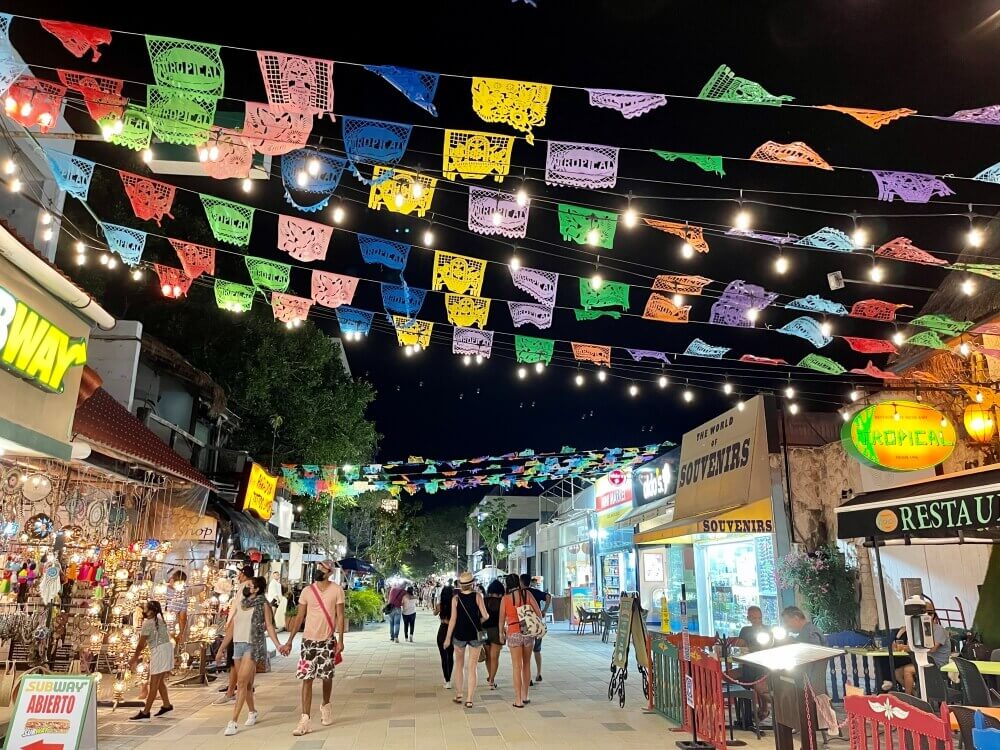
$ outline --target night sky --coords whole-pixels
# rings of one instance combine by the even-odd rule
[[[6,0],[6,11],[249,48],[452,73],[695,96],[721,62],[775,94],[793,94],[798,102],[888,109],[902,107],[939,115],[1000,102],[996,57],[1000,36],[998,3],[899,0],[826,2],[702,3],[538,0],[538,9],[505,0],[416,3],[269,4],[258,14],[247,4],[166,3],[154,5]],[[519,382],[513,360],[513,328],[504,302],[494,302],[487,328],[498,331],[493,361],[468,368],[450,350],[451,329],[441,325],[430,350],[406,359],[383,323],[365,342],[346,344],[353,373],[371,380],[379,392],[371,413],[382,435],[381,460],[417,455],[446,458],[522,449],[592,448],[672,440],[732,404],[719,390],[726,374],[743,396],[784,387],[784,371],[683,357],[665,369],[673,382],[664,392],[657,387],[658,366],[627,369],[624,352],[615,351],[615,377],[599,385],[586,365],[587,385],[578,389],[568,343],[557,344],[558,366]],[[624,210],[629,190],[640,213],[714,227],[731,224],[740,193],[759,231],[805,235],[827,225],[850,233],[855,210],[876,247],[899,235],[950,261],[963,249],[969,202],[979,214],[995,214],[1000,187],[953,180],[956,196],[923,206],[875,201],[876,181],[864,171],[819,171],[726,160],[724,179],[682,162],[666,163],[651,153],[621,152],[618,186],[609,194],[529,183],[534,203],[526,240],[517,240],[522,265],[589,278],[597,260],[591,250],[560,239],[553,200]],[[843,114],[787,107],[747,107],[678,99],[636,120],[589,106],[583,90],[555,89],[536,146],[516,142],[511,175],[500,189],[516,190],[523,165],[539,178],[547,139],[746,157],[764,141],[804,141],[834,165],[971,176],[998,160],[998,129],[911,117],[873,131]],[[782,294],[779,302],[814,293],[849,306],[858,299],[877,298],[915,306],[902,319],[912,319],[929,293],[891,285],[937,288],[947,270],[885,262],[886,284],[851,284],[837,293],[827,289],[826,274],[840,269],[848,279],[866,279],[872,257],[786,247],[791,268],[783,277],[774,270],[776,247],[712,235],[710,254],[682,260],[679,240],[649,228],[619,227],[613,249],[599,255],[602,277],[632,283],[630,318],[577,323],[570,308],[578,306],[577,279],[563,276],[553,329],[518,328],[525,335],[679,352],[695,337],[745,353],[797,361],[814,349],[806,341],[770,331],[803,313],[771,307],[752,331],[703,324],[673,325],[639,319],[652,277],[659,273],[699,274],[717,280],[704,298],[690,298],[692,320],[707,321],[711,303],[729,280],[743,279]],[[515,134],[507,125],[484,123],[471,109],[468,78],[442,78],[436,99],[439,117],[431,117],[373,74],[358,67],[337,66],[336,113],[432,126],[414,129],[404,165],[439,171],[443,127]],[[11,38],[29,62],[153,82],[142,38],[118,35],[97,64],[75,59],[53,38],[16,18]],[[495,187],[495,182],[441,180],[433,207],[437,247],[505,263],[512,254],[512,240],[476,236],[465,229],[467,195],[462,183]],[[368,188],[345,172],[338,195],[349,202],[346,229],[419,243],[427,221],[364,209]],[[315,267],[375,280],[398,281],[397,274],[362,263],[354,235],[336,231],[327,260]],[[264,101],[255,55],[224,48],[227,96]],[[836,409],[854,381],[795,372],[802,409]],[[106,144],[90,144],[77,151],[103,163],[144,173],[139,157]],[[258,212],[250,254],[288,260],[274,249],[276,217]],[[482,295],[503,300],[531,300],[513,287],[506,267],[490,265]],[[293,215],[276,176],[258,184],[248,203]],[[243,201],[238,182],[168,176],[177,185]],[[856,319],[834,319],[835,333],[888,339],[892,326]],[[412,286],[429,288],[433,253],[414,248],[404,276]],[[863,367],[868,358],[838,340],[818,352],[849,367]],[[340,124],[317,120],[311,140],[340,151]],[[430,292],[419,318],[446,323],[442,295]],[[355,305],[381,310],[377,284],[361,282]],[[241,259],[228,257],[219,262],[221,277],[247,283]],[[177,264],[165,240],[150,240],[149,258]],[[291,291],[308,296],[308,273],[294,270]],[[680,399],[685,378],[697,390],[694,405]],[[183,238],[186,230],[167,221],[161,233]],[[144,100],[142,87],[127,85],[125,93]],[[636,399],[626,392],[633,379],[641,389]],[[336,333],[330,310],[320,323]],[[54,78],[54,71],[35,68],[39,77]],[[84,116],[77,127],[96,129]],[[995,238],[982,252],[995,255]]]

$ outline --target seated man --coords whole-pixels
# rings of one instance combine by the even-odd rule
[[[765,670],[748,664],[743,664],[740,668],[740,681],[744,683],[754,683],[752,687],[755,697],[757,717],[758,721],[763,721],[769,713],[769,690],[767,681],[762,679],[767,674]],[[751,605],[747,611],[747,618],[749,623],[740,630],[738,640],[750,653],[759,650],[763,647],[756,637],[761,633],[767,633],[767,629],[762,622],[762,611],[759,606]]]
[[[933,641],[928,652],[928,659],[931,663],[926,669],[940,669],[947,664],[951,656],[951,641],[947,630],[942,626],[934,608],[933,602],[925,598],[927,602],[927,612],[932,618]],[[911,657],[894,657],[896,680],[903,685],[904,691],[910,695],[916,695],[916,685],[917,675],[916,666]],[[909,650],[905,626],[897,632],[896,643],[905,644],[908,652]]]
[[[793,606],[788,606],[782,612],[782,620],[792,639],[797,642],[825,646],[826,642],[824,637],[816,625],[809,620],[800,608]],[[826,681],[827,661],[820,661],[809,665],[807,673],[813,691],[818,695],[827,694]]]

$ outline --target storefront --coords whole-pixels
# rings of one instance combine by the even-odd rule
[[[632,472],[616,470],[599,478],[595,484],[596,542],[599,570],[598,588],[599,596],[605,607],[617,606],[622,593],[636,591],[636,565],[632,528],[619,528],[616,523],[633,508]]]

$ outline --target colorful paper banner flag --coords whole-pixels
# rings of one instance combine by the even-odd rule
[[[781,106],[784,102],[793,101],[794,97],[786,95],[774,96],[767,91],[758,83],[736,76],[728,66],[723,64],[718,68],[699,93],[698,98],[703,99],[735,103]]]
[[[752,161],[793,166],[813,167],[829,171],[833,170],[832,166],[808,145],[800,141],[784,144],[773,141],[768,141],[756,148],[749,158]]]
[[[258,59],[268,101],[273,106],[280,106],[292,111],[310,115],[315,114],[332,113],[334,92],[333,77],[334,62],[329,60],[297,56],[278,52],[258,51]]]
[[[727,236],[737,237],[755,240],[772,244],[781,245],[794,243],[801,238],[797,236],[789,233],[783,234],[770,233],[753,230],[743,230],[733,227],[726,231]]]
[[[112,132],[110,143],[136,151],[141,151],[150,147],[153,131],[152,123],[147,115],[147,111],[140,107],[130,104],[125,106],[124,113],[120,119],[114,112],[109,113],[108,119],[98,121],[101,126],[114,128],[120,120],[122,124],[120,133]]]
[[[119,255],[125,264],[131,267],[137,265],[141,259],[147,238],[146,232],[124,226],[102,222],[100,225],[110,250]]]
[[[842,374],[847,371],[843,366],[831,359],[814,353],[809,353],[795,366],[814,370],[825,374],[838,375]]]
[[[89,193],[89,189],[93,174],[95,163],[81,157],[68,153],[47,148],[43,148],[46,159],[53,173],[58,188],[82,201],[86,201]]]
[[[770,366],[782,366],[788,364],[786,360],[778,358],[773,358],[758,356],[750,354],[744,354],[739,359],[740,362],[745,363]]]
[[[516,328],[527,324],[531,324],[542,330],[547,329],[552,325],[553,317],[553,308],[547,305],[523,302],[508,301],[508,306],[513,324]]]
[[[844,107],[833,105],[821,105],[816,108],[842,112],[871,128],[877,130],[886,125],[897,120],[918,113],[914,109],[900,108],[886,111],[860,108]]]
[[[629,308],[629,285],[621,282],[605,281],[596,290],[589,279],[579,278],[580,301],[581,307],[586,310],[593,308],[620,307],[626,312]]]
[[[829,251],[844,252],[850,252],[854,250],[854,245],[850,236],[840,230],[829,227],[825,227],[794,242],[795,245],[811,247]]]
[[[586,244],[607,249],[612,249],[618,218],[617,213],[566,204],[558,204],[558,212],[560,233],[564,241],[571,241],[581,244]]]
[[[404,285],[383,284],[380,285],[383,306],[387,313],[393,313],[408,317],[413,317],[418,314],[424,302],[427,290],[414,288]]]
[[[439,81],[439,74],[411,69],[390,65],[364,65],[365,69],[380,76],[400,92],[410,101],[436,117],[438,113],[433,101]]]
[[[505,176],[509,173],[514,137],[510,136],[476,131],[445,129],[444,134],[442,175],[450,180],[454,180],[458,176],[468,179],[481,179],[492,175],[496,182],[502,182]]]
[[[96,122],[111,115],[116,119],[122,118],[127,100],[121,96],[124,81],[120,79],[67,70],[59,69],[57,73],[61,83],[71,90],[77,91],[83,98],[89,114]],[[0,87],[4,86],[0,81]],[[0,89],[0,95],[4,90]]]
[[[176,189],[173,185],[161,182],[119,169],[119,174],[135,215],[138,219],[155,221],[159,227],[164,216],[174,218],[170,211],[175,195]]]
[[[708,253],[710,249],[708,244],[704,237],[702,228],[684,223],[644,218],[643,221],[648,225],[663,232],[679,237],[689,244],[696,251],[702,253]]]
[[[577,361],[590,362],[600,366],[611,367],[611,347],[588,344],[583,343],[571,342],[572,349],[574,357]]]
[[[954,195],[954,191],[940,179],[932,175],[918,173],[878,170],[870,170],[879,187],[878,200],[892,202],[896,196],[908,203],[927,203],[933,197],[942,197]]]
[[[714,173],[721,177],[725,175],[722,156],[683,152],[679,152],[659,150],[654,149],[653,152],[663,159],[669,162],[680,160],[694,164],[704,171]]]
[[[338,188],[344,171],[348,164],[348,159],[318,149],[302,148],[283,155],[281,161],[282,182],[287,190],[294,190],[312,194],[330,195]]]
[[[613,188],[617,181],[619,148],[590,144],[562,142],[549,140],[547,148],[547,157],[545,171],[545,184],[586,188],[590,189]]]
[[[657,360],[669,366],[670,362],[667,353],[652,350],[638,349],[628,349],[627,347],[626,351],[631,356],[634,361],[639,362],[645,359]]]
[[[291,257],[304,262],[310,262],[318,260],[325,260],[333,231],[331,226],[295,217],[279,215],[278,220],[278,249],[288,253]]]
[[[311,133],[313,124],[313,114],[293,111],[286,106],[275,106],[264,103],[246,102],[243,135],[257,152],[264,155],[275,156],[286,154],[300,148],[306,144]]]
[[[887,380],[895,380],[901,377],[893,372],[883,370],[874,365],[870,360],[864,368],[856,368],[849,370],[852,374],[865,375],[873,378]]]
[[[690,305],[677,306],[669,299],[663,295],[654,292],[649,295],[642,317],[646,319],[672,323],[689,323]]]
[[[881,353],[897,353],[897,349],[893,343],[887,340],[844,336],[843,338],[848,344],[852,350],[862,353],[872,354]]]
[[[474,356],[479,356],[490,359],[494,335],[494,331],[479,330],[472,328],[454,327],[453,334],[452,352],[457,355]]]
[[[56,124],[61,112],[67,88],[60,84],[26,75],[22,75],[9,85],[7,102],[28,102],[30,106],[23,105],[5,109],[6,115],[27,129],[37,126],[40,133],[46,133]]]
[[[978,108],[958,111],[945,119],[955,121],[992,125],[1000,125],[1000,104]]]
[[[224,69],[220,54],[220,46],[178,39],[146,35],[146,41],[154,78],[158,85],[191,92],[204,96],[221,97],[224,92]]]
[[[967,330],[973,325],[973,321],[959,321],[954,319],[947,315],[941,314],[926,314],[909,321],[913,325],[931,329],[950,336],[955,336]]]
[[[357,237],[362,258],[366,263],[377,264],[389,269],[402,271],[407,263],[411,245],[364,234],[358,234]]]
[[[849,314],[853,317],[864,318],[886,322],[890,322],[895,320],[897,310],[904,308],[910,308],[911,305],[899,304],[878,300],[871,299],[859,301],[854,303]]]
[[[543,126],[546,120],[547,108],[552,89],[552,85],[491,78],[473,77],[471,87],[473,109],[480,118],[487,122],[493,123],[502,122],[526,134],[526,140],[529,144],[534,145],[533,128]]]
[[[909,337],[904,341],[908,345],[912,345],[943,350],[949,348],[947,344],[940,337],[937,331],[931,330],[927,330]]]
[[[396,164],[404,157],[413,128],[412,125],[394,122],[343,116],[342,121],[342,133],[347,157],[354,164],[362,164],[379,165]]]
[[[655,277],[652,287],[653,291],[663,291],[688,295],[698,296],[708,284],[712,283],[711,279],[699,276],[679,275],[659,275]]]
[[[306,320],[314,303],[312,299],[275,292],[271,294],[271,302],[274,319],[286,323],[293,323]]]
[[[554,351],[554,340],[515,335],[515,350],[517,363],[534,364],[539,362],[550,364]]]
[[[320,305],[330,308],[338,308],[343,305],[350,305],[352,301],[360,279],[355,277],[316,270],[313,269],[311,279],[311,298]]]
[[[874,252],[876,256],[892,258],[897,260],[929,265],[947,265],[948,261],[937,257],[913,245],[910,239],[903,237],[898,237],[877,248]]]
[[[256,291],[255,287],[226,281],[216,278],[214,282],[214,293],[217,306],[222,309],[234,312],[247,312],[251,309]]]
[[[393,212],[406,215],[415,212],[418,217],[423,217],[430,206],[434,196],[437,179],[424,174],[379,165],[374,167],[372,183],[370,189],[368,207],[378,210],[384,207]]]
[[[583,322],[596,320],[603,317],[608,317],[615,320],[619,320],[622,316],[621,311],[607,310],[586,310],[575,308],[573,310],[576,321]]]
[[[99,46],[103,44],[110,44],[112,39],[112,32],[108,29],[70,22],[39,19],[39,24],[47,31],[57,38],[69,52],[78,58],[82,58],[87,52],[92,52],[91,62],[97,62],[101,55]]]
[[[511,238],[524,238],[527,233],[527,227],[530,204],[530,199],[526,200],[523,206],[519,204],[516,195],[499,191],[469,186],[468,229],[484,235],[500,235]]]
[[[1000,322],[988,322],[980,325],[973,329],[972,328],[972,333],[993,335],[1000,336]]]
[[[9,88],[29,70],[27,64],[18,58],[12,48],[6,46],[0,46],[0,96],[4,96],[8,92]]]
[[[510,267],[510,271],[513,283],[516,288],[527,293],[539,303],[551,307],[555,306],[559,275],[554,272],[524,267],[515,268]]]
[[[693,339],[682,354],[689,356],[708,357],[706,358],[720,359],[730,350],[728,347],[714,346],[708,344],[699,338]]]
[[[460,255],[439,250],[434,253],[434,266],[432,282],[432,290],[440,290],[446,288],[453,293],[480,296],[487,264],[485,260]]]
[[[471,327],[475,325],[482,329],[486,325],[489,313],[491,300],[487,298],[456,294],[445,294],[445,306],[448,321],[454,325],[462,327]]]
[[[844,305],[823,298],[817,295],[809,295],[805,297],[795,299],[785,304],[785,309],[801,310],[805,311],[825,313],[840,316],[848,316],[848,310]]]
[[[254,208],[238,203],[207,195],[199,194],[215,239],[230,244],[243,247],[248,246],[253,225]]]
[[[156,263],[152,265],[158,279],[158,283],[164,297],[175,299],[186,296],[193,281],[194,280],[181,269]]]
[[[253,284],[257,288],[280,292],[285,292],[290,282],[290,265],[276,262],[267,259],[251,256],[245,256],[245,262]]]
[[[215,248],[196,244],[172,238],[167,239],[176,252],[185,274],[195,280],[202,274],[215,275]]]
[[[996,280],[1000,280],[1000,264],[976,263],[954,263],[949,267],[953,270],[965,271],[987,277]]]
[[[832,337],[825,335],[822,331],[821,324],[816,320],[807,316],[801,316],[777,329],[778,332],[799,337],[807,341],[817,348],[821,348],[832,342]]]
[[[1000,162],[999,162],[987,168],[978,173],[973,179],[980,181],[988,182],[996,184],[1000,184]]]
[[[153,132],[163,141],[170,144],[200,146],[208,140],[215,119],[217,102],[217,98],[198,95],[168,87],[151,85],[147,87],[147,107],[146,114],[151,124]]]
[[[586,89],[589,96],[589,104],[594,107],[612,109],[617,111],[626,119],[634,119],[668,103],[666,95],[611,89]]]
[[[335,313],[339,326],[343,334],[349,334],[368,335],[374,315],[374,313],[362,310],[345,305],[336,306]]]
[[[417,320],[411,318],[392,315],[391,320],[396,332],[398,344],[402,346],[417,346],[424,349],[430,347],[433,327],[433,322]]]
[[[248,179],[253,164],[254,150],[249,140],[245,138],[238,130],[233,129],[213,127],[209,142],[218,152],[218,157],[201,163],[202,168],[205,174],[215,179]]]

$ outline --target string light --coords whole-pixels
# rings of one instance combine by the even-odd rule
[[[786,398],[791,399],[794,397],[796,392],[794,388],[789,384],[784,390],[784,394]]]
[[[516,254],[510,258],[509,266],[510,270],[516,272],[521,268],[521,264],[519,259]]]
[[[143,149],[142,156],[143,162],[147,164],[151,163],[153,161],[154,155],[153,151],[149,148]]]
[[[30,101],[25,101],[21,107],[20,112],[21,117],[28,117],[32,110],[32,106]]]
[[[43,112],[38,119],[39,122],[42,127],[47,128],[52,124],[52,118],[51,114],[47,112]]]
[[[245,193],[251,193],[253,185],[251,178],[244,178],[241,183],[242,189]]]
[[[207,147],[202,147],[198,149],[198,153],[199,161],[204,163],[208,161],[209,157],[209,153]]]
[[[101,265],[107,265],[109,260],[109,255],[108,257],[107,253],[102,253],[99,258],[99,261]]]
[[[131,278],[135,281],[140,281],[143,277],[143,272],[139,269],[134,269],[131,274]]]
[[[22,183],[20,179],[16,177],[10,181],[9,186],[11,192],[18,193],[22,188]]]
[[[435,237],[430,224],[429,224],[423,235],[423,243],[427,248],[433,245]]]
[[[975,401],[978,403],[982,403],[984,399],[984,396],[981,390],[977,390],[976,394],[975,395]]]
[[[86,261],[86,254],[78,254],[76,257],[76,263],[79,267],[85,265]]]
[[[410,357],[411,357],[413,353],[413,349],[411,345],[406,345],[404,348],[404,352],[405,356]]]
[[[946,428],[948,425],[948,421],[946,417],[942,417],[939,423],[942,428]]]
[[[112,256],[108,258],[107,266],[109,269],[113,269],[117,267],[118,261]]]
[[[475,361],[476,365],[480,365],[483,363],[484,359],[483,355],[477,354],[475,357]]]
[[[592,246],[596,246],[600,240],[600,232],[596,228],[592,228],[587,232],[586,239],[587,243]]]
[[[857,249],[867,248],[869,241],[868,234],[866,230],[857,226],[852,233],[852,245]]]
[[[839,413],[843,421],[845,422],[849,421],[850,416],[848,411],[845,409],[840,409]]]
[[[53,238],[54,234],[52,227],[47,227],[43,233],[43,241],[48,242]]]
[[[756,308],[752,307],[747,310],[746,315],[747,319],[752,322],[756,322],[759,316],[760,311]]]
[[[789,263],[786,257],[781,254],[780,253],[775,262],[774,266],[775,270],[778,274],[782,274],[786,273],[789,267]]]
[[[961,356],[965,357],[969,356],[971,350],[967,342],[963,342],[959,345],[958,349]]]
[[[308,173],[304,170],[299,170],[296,175],[296,183],[298,187],[302,188],[307,186],[309,182],[309,178]]]
[[[745,402],[741,399],[737,402],[736,406],[737,410],[741,412],[745,410]]]
[[[523,366],[518,369],[517,373],[518,379],[522,379],[526,378],[527,374],[527,369]]]
[[[856,389],[852,387],[852,389],[849,393],[849,398],[852,402],[856,402],[861,397],[861,393]]]
[[[46,226],[52,224],[52,216],[49,211],[45,211],[40,215],[40,220],[41,224]]]
[[[345,216],[345,211],[342,204],[338,204],[333,210],[332,216],[334,223],[339,224],[343,223]]]
[[[828,320],[823,320],[820,327],[821,334],[825,337],[831,337],[833,328],[832,325]]]
[[[597,290],[601,288],[603,284],[603,280],[600,274],[595,272],[592,276],[590,280],[590,285],[592,289]]]
[[[726,395],[730,395],[733,391],[733,387],[731,383],[725,382],[723,386],[723,391]]]
[[[892,343],[897,346],[901,346],[905,340],[904,334],[900,331],[897,330],[892,336]]]
[[[467,355],[466,355],[462,357],[463,361],[463,365],[466,366],[470,366],[471,362],[471,356]]]
[[[685,259],[689,259],[693,257],[695,253],[694,248],[688,243],[686,242],[681,245],[681,256]]]
[[[310,176],[315,177],[319,175],[320,169],[320,163],[318,159],[313,157],[308,160],[307,165],[307,171]]]
[[[966,236],[966,240],[968,245],[974,248],[978,248],[982,246],[984,239],[983,231],[978,228],[972,226]]]
[[[633,383],[629,388],[629,396],[633,397],[637,396],[639,391],[638,386]]]
[[[522,185],[519,189],[516,194],[516,202],[519,207],[524,207],[528,204],[529,196],[522,182]]]
[[[85,243],[81,240],[75,243],[75,248],[78,254],[82,254],[87,251],[87,247]]]
[[[110,142],[114,136],[114,132],[111,126],[107,125],[102,125],[101,130],[102,136],[104,140]],[[208,158],[206,153],[206,159],[201,159],[199,160],[204,161]]]
[[[690,388],[686,388],[683,392],[683,400],[689,403],[693,401],[694,395]]]
[[[544,372],[545,367],[544,363],[540,362],[536,362],[538,363],[535,363],[535,372],[540,374]]]
[[[575,377],[575,383],[579,388],[579,386],[583,386],[585,381],[584,377],[582,374],[578,373]]]
[[[880,283],[883,281],[884,275],[883,269],[879,266],[875,264],[873,259],[872,267],[869,272],[869,277],[872,282],[876,283]]]
[[[213,144],[209,150],[209,159],[213,162],[217,161],[219,157],[219,151],[218,146]]]
[[[678,293],[674,293],[672,300],[674,305],[678,307],[682,306],[684,302],[684,296]]]
[[[893,420],[899,422],[897,421],[901,421],[901,416],[898,411],[895,403],[893,403]]]
[[[606,371],[602,368],[599,368],[597,372],[597,378],[599,382],[605,382],[607,375]]]
[[[112,127],[113,133],[116,135],[122,135],[124,128],[124,123],[122,119],[116,119]]]
[[[971,279],[967,278],[961,282],[961,291],[967,296],[971,296],[975,293],[976,289],[975,282]]]
[[[740,195],[739,208],[735,216],[733,225],[735,229],[744,232],[750,230],[752,223],[752,218],[750,213],[743,208],[742,195],[742,190],[740,190]]]
[[[5,175],[10,175],[14,174],[17,170],[17,164],[13,159],[9,158],[5,160],[3,170]]]
[[[394,203],[397,208],[402,208],[405,202],[405,198],[402,192],[397,192],[394,199]]]
[[[790,414],[794,415],[798,413],[799,409],[799,405],[795,403],[791,403],[789,406],[789,410]]]
[[[494,211],[491,217],[493,226],[500,226],[502,222],[503,217],[500,211]]]
[[[668,378],[665,375],[661,375],[658,379],[658,384],[661,389],[664,389],[668,386],[669,382]]]
[[[411,194],[414,199],[420,199],[423,195],[423,187],[422,183],[418,180],[412,180],[411,183]]]
[[[638,215],[632,207],[631,204],[631,194],[628,198],[628,205],[626,210],[623,215],[623,223],[628,228],[634,228],[638,222]]]

